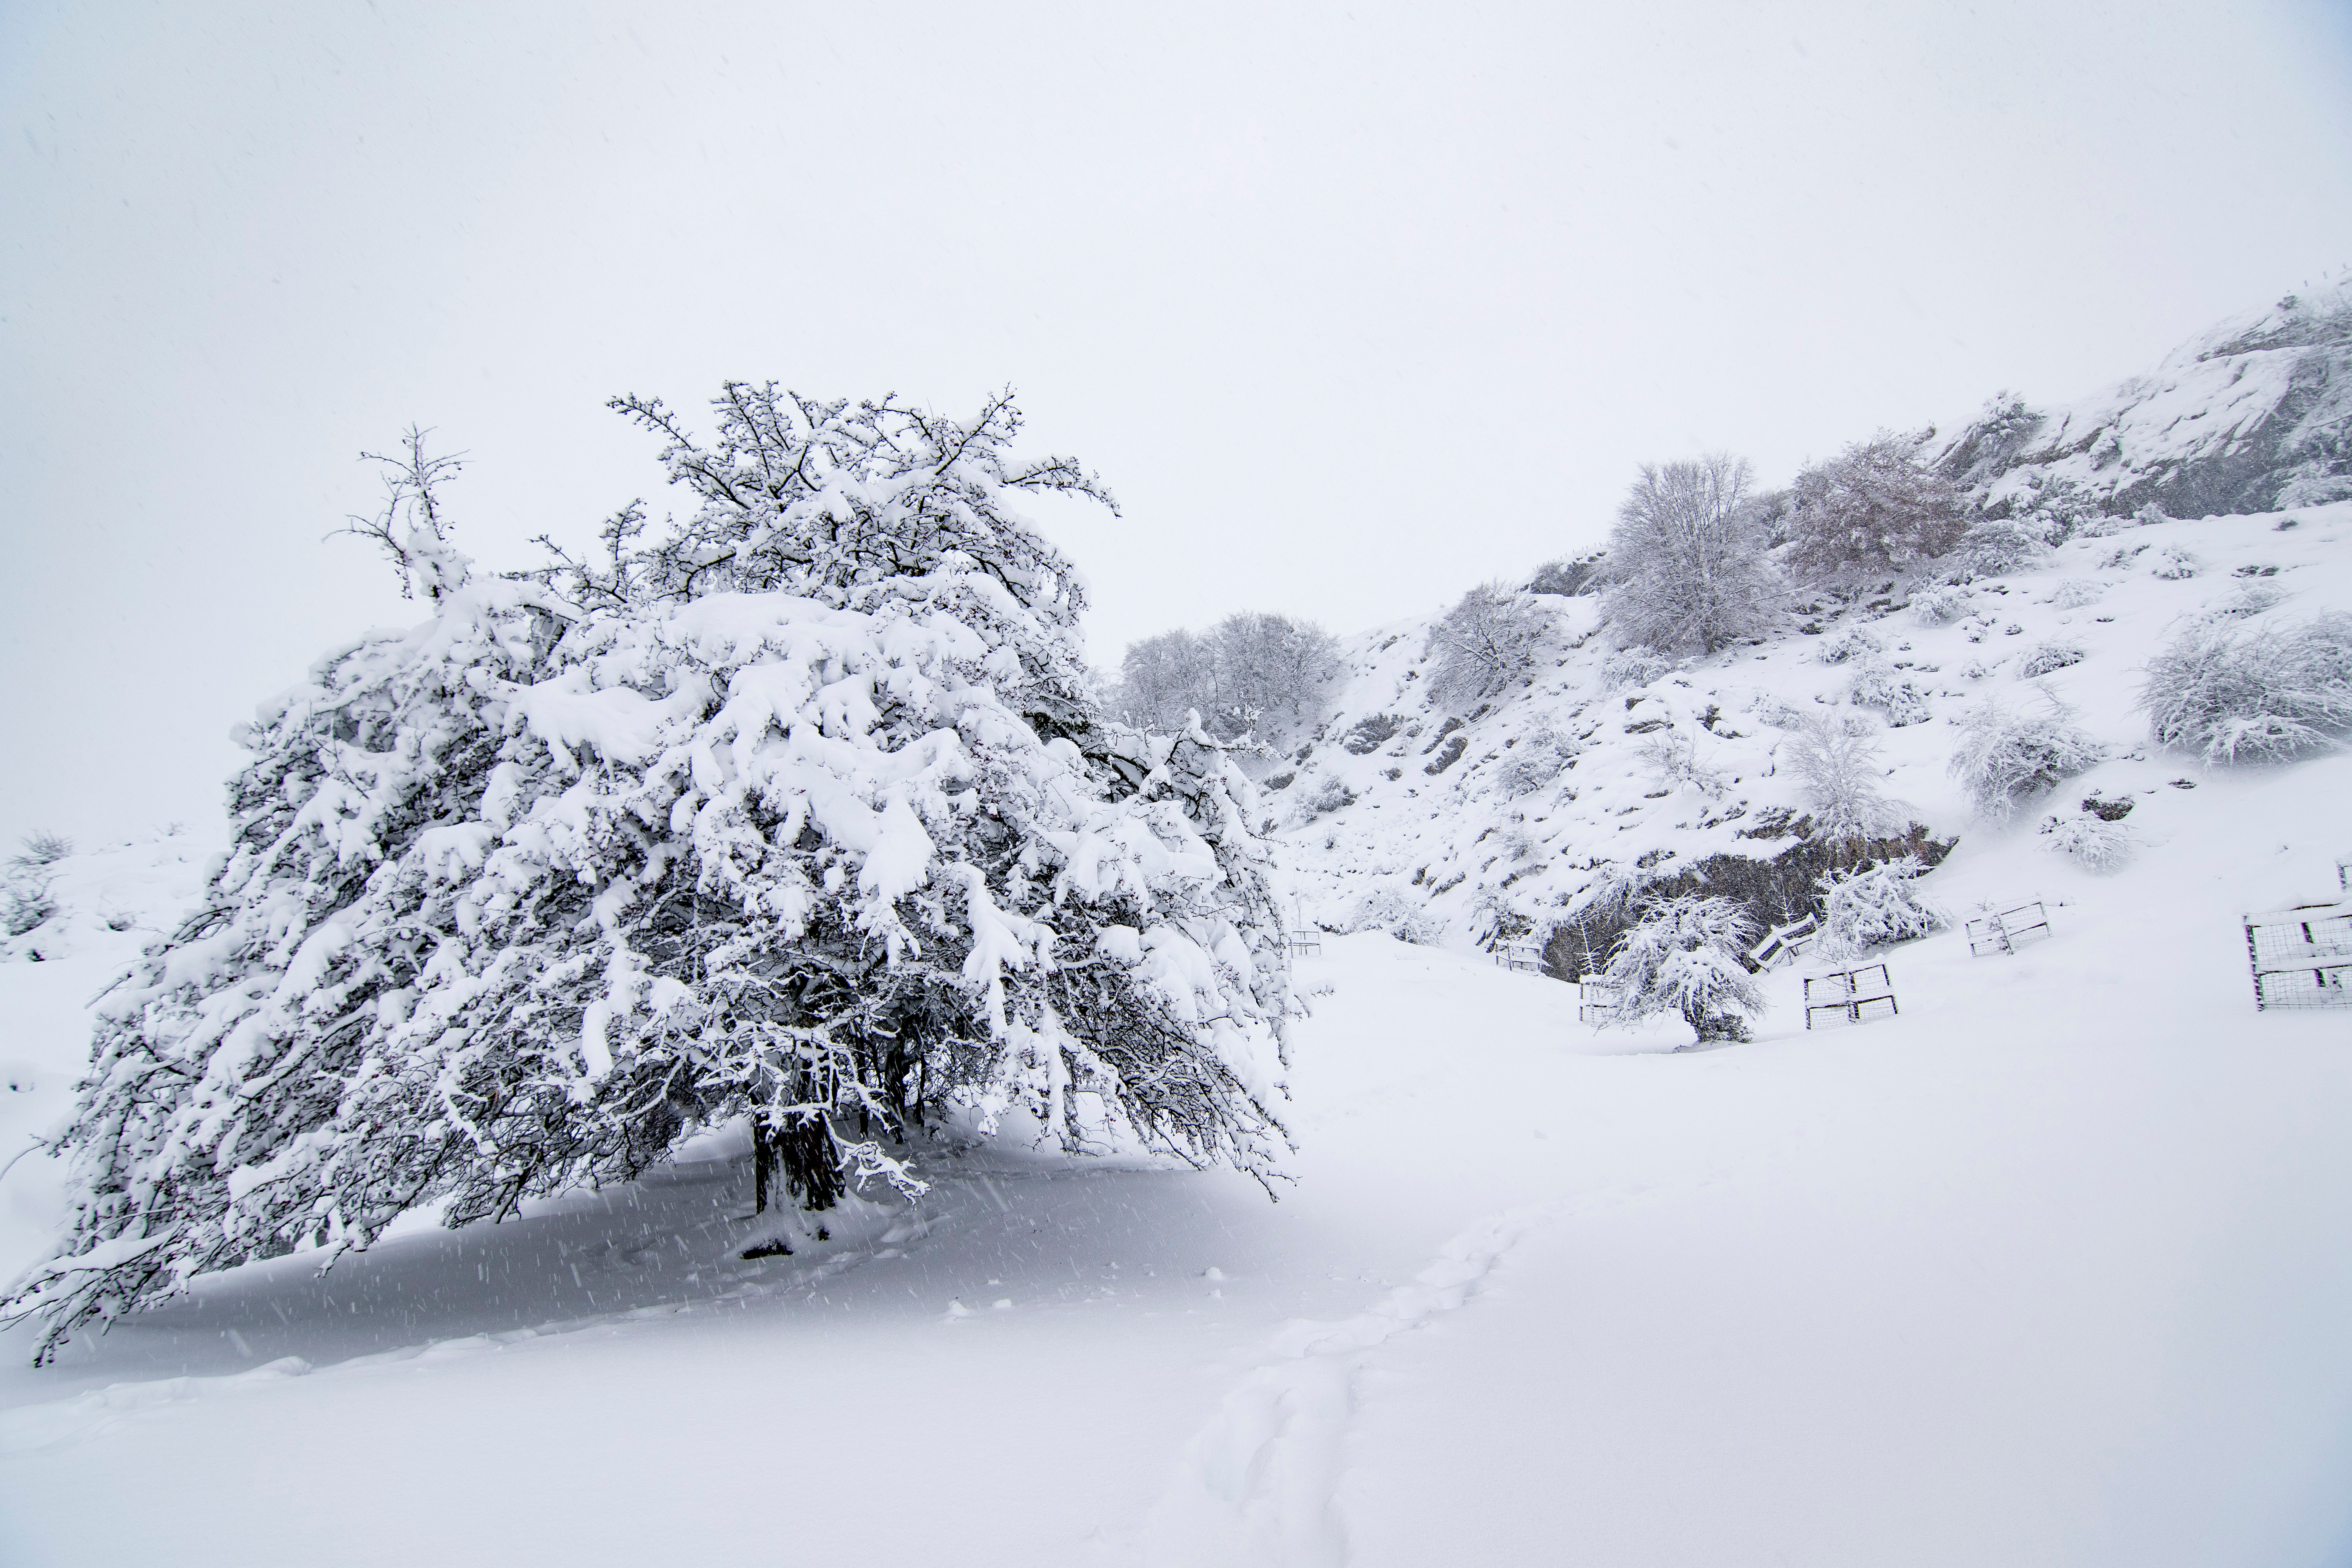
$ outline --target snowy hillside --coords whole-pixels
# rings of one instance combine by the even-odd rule
[[[1559,616],[1559,656],[1530,689],[1489,706],[1465,725],[1425,700],[1426,622],[1391,626],[1348,640],[1351,678],[1324,733],[1274,795],[1306,921],[1339,931],[1423,922],[1430,938],[1466,942],[1553,930],[1586,895],[1615,877],[1664,878],[1720,855],[1768,859],[1791,847],[1806,799],[1777,763],[1790,725],[1807,713],[1846,710],[1881,723],[1885,792],[1936,839],[2033,841],[2042,820],[2095,794],[2132,797],[2131,832],[2151,846],[2169,841],[2199,811],[2190,791],[2213,780],[2197,760],[2149,748],[2147,717],[2134,709],[2141,665],[2186,616],[2216,613],[2253,624],[2352,605],[2352,503],[2283,512],[2090,528],[2022,571],[1955,589],[1801,606],[1790,635],[1674,665],[1616,654],[1596,628],[1596,598],[1542,596]],[[1974,824],[1959,785],[1947,773],[1959,717],[1981,703],[2032,713],[2052,698],[2074,709],[2110,759],[2005,828]],[[2042,855],[2014,892],[2065,895],[2085,873]]]

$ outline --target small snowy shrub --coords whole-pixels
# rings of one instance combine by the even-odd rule
[[[1962,742],[1949,763],[1949,773],[1961,783],[1979,813],[1992,821],[2006,820],[2021,803],[2054,787],[2062,780],[2095,765],[2105,754],[2097,742],[2073,722],[2071,711],[2054,702],[2044,714],[2018,714],[1989,700],[1961,718]]]
[[[25,837],[20,851],[9,858],[0,876],[0,931],[10,937],[26,935],[57,914],[60,904],[54,895],[55,864],[72,853],[71,840],[46,830],[37,830]]]
[[[2040,531],[2016,519],[1987,519],[1979,521],[1969,528],[1950,560],[1956,571],[1975,576],[2000,576],[2020,570],[2039,557],[2047,549]]]
[[[1885,662],[1873,658],[1857,670],[1849,689],[1849,700],[1857,705],[1875,707],[1885,710],[1891,727],[1900,728],[1930,721],[1934,715],[1927,692]]]
[[[1969,658],[1959,667],[1958,673],[1965,679],[1975,680],[1989,678],[1998,668],[1998,662],[1989,663],[1981,658]]]
[[[1518,593],[1501,584],[1485,584],[1472,589],[1430,630],[1428,689],[1440,706],[1461,710],[1522,682],[1548,648],[1556,617],[1531,595]]]
[[[1643,647],[1635,646],[1616,649],[1605,656],[1598,668],[1598,676],[1603,690],[1613,690],[1651,684],[1669,672],[1674,668],[1672,659]]]
[[[2017,672],[2020,679],[2032,679],[2080,662],[2085,657],[2084,647],[2069,640],[2053,638],[2038,644],[2022,655]]]
[[[1719,798],[1728,786],[1723,771],[1698,763],[1693,739],[1671,732],[1646,737],[1641,743],[1639,756],[1656,776],[1663,788],[1695,787],[1710,798]]]
[[[1886,861],[1829,873],[1816,880],[1822,906],[1822,950],[1825,957],[1857,957],[1871,948],[1923,936],[1948,923],[1941,912],[1921,896],[1916,881],[1925,869],[1916,857],[1908,855]]]
[[[1381,931],[1403,942],[1433,947],[1443,941],[1444,923],[1421,903],[1394,889],[1384,888],[1374,890],[1359,902],[1346,928],[1351,933],[1370,931]]]
[[[2263,613],[2284,602],[2289,595],[2282,590],[2267,584],[2252,584],[2241,588],[2217,601],[2204,612],[2207,616],[2225,619],[2244,619]]]
[[[2164,580],[2183,580],[2197,576],[2200,563],[2195,555],[2177,545],[2166,545],[2158,551],[2156,559],[2148,568],[2152,575]]]
[[[1514,797],[1531,794],[1554,781],[1569,766],[1579,751],[1574,739],[1546,730],[1538,730],[1522,738],[1496,769],[1497,781],[1507,795]]]
[[[1311,817],[1328,814],[1353,804],[1357,797],[1339,778],[1326,778],[1315,789],[1301,799],[1299,808],[1304,816]]]
[[[2198,752],[2210,763],[2274,760],[2315,750],[2352,730],[2352,614],[2337,611],[2320,616],[2298,626],[2239,627],[2223,621],[2200,621],[2186,627],[2149,662],[2137,704],[2149,714],[2153,738],[2160,744]]]
[[[1960,618],[1969,613],[1969,596],[1958,587],[1944,585],[1927,589],[1913,595],[1908,606],[1916,620],[1922,625],[1932,626],[1945,625]]]
[[[1792,729],[1780,749],[1780,756],[1797,778],[1813,820],[1815,836],[1835,844],[1868,838],[1900,826],[1903,812],[1880,791],[1879,743],[1873,724],[1852,714],[1832,719],[1811,714]]]
[[[2104,872],[2117,868],[2129,859],[2136,847],[2131,832],[2119,822],[2107,821],[2095,815],[2086,813],[2071,816],[2052,816],[2043,821],[2039,829],[2044,847],[2068,857],[2090,871]]]
[[[1762,1011],[1762,989],[1742,962],[1757,933],[1755,925],[1731,899],[1693,894],[1654,901],[1638,910],[1639,920],[1617,941],[1602,979],[1619,999],[1615,1017],[1622,1023],[1668,1012],[1678,1013],[1694,1029],[1696,1043],[1747,1039],[1749,1034],[1742,1016]]]
[[[2052,606],[2062,610],[2083,607],[2100,601],[2105,592],[2104,585],[2093,580],[2076,578],[2062,582],[2053,593],[2049,602]]]
[[[1859,658],[1867,658],[1884,651],[1885,642],[1865,628],[1854,627],[1824,641],[1818,653],[1822,663],[1835,665]]]

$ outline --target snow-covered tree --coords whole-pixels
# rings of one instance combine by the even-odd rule
[[[1742,960],[1757,935],[1756,927],[1734,900],[1693,894],[1655,900],[1639,910],[1639,920],[1618,939],[1601,980],[1615,997],[1616,1016],[1622,1023],[1669,1012],[1677,1013],[1693,1027],[1696,1044],[1748,1038],[1744,1015],[1755,1015],[1765,1005],[1759,985]]]
[[[1967,526],[1959,487],[1922,460],[1920,438],[1884,432],[1852,446],[1836,458],[1801,471],[1791,489],[1787,562],[1793,577],[1807,584],[1829,584],[1862,574],[1879,576],[1899,572],[1953,549]]]
[[[1878,787],[1885,771],[1879,764],[1881,747],[1876,725],[1856,715],[1827,716],[1807,714],[1792,725],[1780,748],[1780,758],[1795,776],[1810,809],[1814,836],[1838,847],[1892,831],[1902,825],[1902,813]]]
[[[1240,612],[1224,618],[1211,632],[1217,713],[1216,731],[1237,737],[1245,734],[1277,748],[1285,747],[1319,723],[1328,708],[1331,682],[1342,668],[1336,639],[1317,624],[1266,612]]]
[[[1189,713],[1214,715],[1217,706],[1213,649],[1209,642],[1181,627],[1129,645],[1123,657],[1118,684],[1111,697],[1111,707],[1124,721],[1139,727],[1164,731],[1181,730]]]
[[[1156,731],[1181,731],[1190,713],[1197,712],[1209,733],[1223,739],[1248,738],[1281,749],[1319,723],[1328,710],[1332,679],[1341,668],[1336,640],[1316,624],[1265,612],[1240,612],[1229,616],[1201,637],[1181,629],[1139,641],[1128,647],[1110,706],[1130,722]]]
[[[1500,582],[1475,586],[1433,626],[1429,635],[1429,691],[1440,706],[1459,711],[1522,682],[1547,651],[1556,623],[1555,616],[1533,594],[1515,591]]]
[[[1858,957],[1871,948],[1926,935],[1948,922],[1939,910],[1921,895],[1916,882],[1925,869],[1917,857],[1907,855],[1825,874],[1815,881],[1821,902],[1821,949],[1826,957]]]
[[[2063,779],[2096,764],[2105,750],[2074,721],[2071,711],[2053,699],[2042,714],[2019,714],[1988,700],[1959,719],[1962,740],[1948,767],[1967,791],[1979,813],[1992,821],[2005,821],[2021,803],[2050,790]]]
[[[2333,610],[2290,627],[2235,626],[2228,616],[2199,620],[2186,626],[2149,661],[2138,700],[2158,743],[2198,752],[2210,763],[2276,759],[2309,752],[2352,731],[2352,614]]]
[[[697,1129],[748,1116],[758,1165],[811,1209],[870,1179],[917,1191],[926,1130],[956,1114],[986,1131],[1016,1108],[1072,1149],[1098,1135],[1089,1096],[1148,1143],[1269,1176],[1280,1148],[1286,954],[1247,780],[1200,727],[1160,737],[1097,723],[1080,661],[1081,580],[1010,502],[1037,488],[1108,497],[1075,462],[1012,460],[1018,411],[998,396],[971,422],[730,384],[709,447],[649,402],[622,405],[665,437],[664,459],[700,508],[650,542],[616,523],[601,563],[562,561],[533,579],[480,574],[441,536],[433,468],[413,460],[399,476],[381,533],[436,613],[410,631],[373,633],[326,657],[244,735],[253,759],[232,784],[233,846],[201,911],[107,998],[64,1150],[79,1191],[60,1254],[19,1282],[8,1310],[47,1315],[45,1356],[75,1327],[150,1304],[211,1269],[310,1247],[326,1263],[425,1208],[451,1226],[511,1215],[527,1197],[633,1177]]]
[[[1694,644],[1709,653],[1767,626],[1780,601],[1781,586],[1766,553],[1768,542],[1757,521],[1742,506],[1751,474],[1746,460],[1714,453],[1695,461],[1644,466],[1620,510],[1604,565],[1610,584],[1601,606],[1620,642],[1669,653]]]

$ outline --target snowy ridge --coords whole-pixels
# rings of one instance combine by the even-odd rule
[[[2176,515],[2248,512],[2316,504],[2352,496],[2352,274],[2219,324],[2172,352],[2153,373],[2132,377],[2072,404],[2035,412],[2012,400],[1964,428],[1942,449],[1948,466],[1973,481],[1992,510],[2004,513],[2130,511],[2147,505]]]

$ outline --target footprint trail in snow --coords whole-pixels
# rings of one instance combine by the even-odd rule
[[[1543,1217],[1543,1210],[1522,1208],[1490,1216],[1446,1243],[1432,1264],[1362,1313],[1334,1322],[1294,1321],[1276,1338],[1277,1358],[1249,1373],[1226,1397],[1216,1416],[1185,1446],[1175,1477],[1147,1519],[1144,1560],[1157,1568],[1209,1563],[1269,1568],[1335,1568],[1348,1560],[1347,1537],[1335,1502],[1357,1379],[1370,1352],[1390,1339],[1465,1305],[1505,1255]]]

